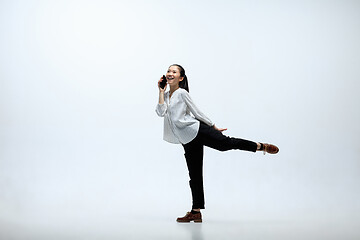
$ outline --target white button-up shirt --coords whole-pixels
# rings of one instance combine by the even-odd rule
[[[212,121],[201,112],[196,106],[192,100],[188,92],[185,89],[179,88],[173,93],[170,99],[169,95],[169,91],[165,92],[164,97],[165,102],[162,104],[157,104],[156,111],[159,117],[164,117],[164,132],[163,139],[168,142],[176,144],[184,144],[188,143],[194,139],[197,135],[201,121],[210,126],[214,125]],[[193,115],[189,114],[192,113]]]

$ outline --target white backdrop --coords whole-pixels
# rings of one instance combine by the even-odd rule
[[[220,127],[228,127],[227,135],[278,144],[280,153],[274,156],[235,151],[222,153],[206,148],[204,172],[205,176],[206,214],[215,219],[222,215],[225,209],[232,211],[228,219],[256,219],[278,220],[301,219],[312,221],[331,219],[358,227],[360,208],[360,126],[360,47],[360,1],[354,1],[129,1],[77,1],[0,1],[0,230],[4,236],[11,236],[15,229],[56,228],[73,225],[94,226],[99,223],[107,224],[125,219],[146,219],[161,218],[170,220],[190,209],[191,203],[186,166],[182,146],[169,144],[162,140],[163,121],[154,111],[158,98],[157,81],[172,63],[182,64],[187,72],[191,95],[199,107]]]

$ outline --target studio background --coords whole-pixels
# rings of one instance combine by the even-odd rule
[[[203,213],[208,222],[225,221],[265,221],[269,222],[298,221],[313,225],[313,231],[317,231],[317,224],[323,224],[329,232],[337,229],[352,236],[359,236],[360,204],[360,95],[360,1],[140,1],[18,1],[0,1],[0,236],[13,238],[50,232],[91,233],[105,229],[120,234],[129,234],[136,229],[118,227],[122,221],[173,221],[191,208],[191,197],[185,160],[181,146],[162,141],[163,119],[156,116],[155,109],[158,98],[157,82],[171,64],[178,63],[184,67],[188,76],[191,96],[200,109],[220,127],[228,127],[227,135],[277,144],[281,151],[275,156],[236,151],[221,153],[209,148],[205,150],[204,173],[206,209]]]

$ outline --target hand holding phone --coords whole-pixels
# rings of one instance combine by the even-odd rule
[[[167,81],[165,75],[163,75],[162,80],[159,85],[160,88],[164,89],[167,83]]]

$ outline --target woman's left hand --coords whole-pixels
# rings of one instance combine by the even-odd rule
[[[222,132],[228,129],[226,128],[219,128],[214,125],[213,124],[214,129],[219,131]]]

